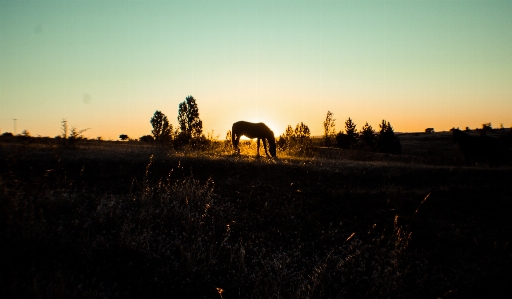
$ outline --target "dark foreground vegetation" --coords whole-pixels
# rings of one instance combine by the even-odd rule
[[[69,150],[49,141],[40,143],[27,139],[0,139],[0,291],[3,298],[153,298],[427,298],[510,297],[512,290],[511,280],[512,200],[511,168],[508,164],[490,168],[486,163],[467,168],[449,133],[401,135],[402,155],[314,147],[314,158],[294,158],[278,151],[278,161],[254,157],[255,145],[246,143],[241,156],[233,156],[225,144],[198,152],[184,148],[179,151],[140,143],[86,141]]]

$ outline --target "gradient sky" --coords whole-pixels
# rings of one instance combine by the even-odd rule
[[[309,126],[313,135],[323,135],[323,123],[328,109],[334,113],[338,130],[344,129],[344,120],[351,116],[359,129],[367,122],[376,129],[383,118],[389,121],[397,132],[423,131],[427,127],[433,127],[438,131],[447,130],[454,126],[475,128],[488,121],[495,127],[512,125],[512,1],[17,1],[1,0],[0,5],[0,132],[14,132],[13,119],[17,119],[17,134],[26,129],[33,135],[58,136],[62,118],[79,129],[90,128],[85,135],[90,138],[117,139],[121,133],[136,138],[151,133],[150,119],[156,110],[161,110],[175,127],[179,103],[189,95],[196,97],[205,132],[213,132],[222,140],[234,121],[242,120],[266,122],[278,136],[288,126],[303,122]]]

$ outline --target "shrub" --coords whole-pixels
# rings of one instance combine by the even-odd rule
[[[286,152],[290,155],[295,156],[305,157],[309,157],[313,155],[312,141],[310,137],[310,128],[302,122],[299,124],[297,124],[294,130],[289,124],[284,134],[280,136],[277,141],[277,145],[281,150]]]
[[[401,154],[401,144],[399,138],[395,136],[393,128],[390,123],[383,120],[379,126],[380,130],[377,140],[377,150],[382,153]]]
[[[88,128],[79,130],[73,126],[72,126],[70,130],[69,131],[68,123],[66,119],[61,120],[61,129],[60,144],[61,148],[68,149],[76,149],[77,142],[81,140],[86,139],[82,134],[84,132],[90,129]]]
[[[371,125],[370,125],[366,122],[362,129],[360,139],[367,145],[371,148],[373,149],[376,139],[375,132]]]

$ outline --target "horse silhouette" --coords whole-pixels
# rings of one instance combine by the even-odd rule
[[[490,166],[497,166],[501,160],[503,153],[503,149],[498,139],[488,136],[473,136],[454,128],[450,130],[453,132],[453,139],[455,143],[458,143],[459,147],[463,154],[467,165],[473,165],[480,162],[488,162]]]
[[[260,143],[260,139],[262,140],[266,155],[270,157],[267,151],[267,148],[265,140],[267,140],[269,145],[269,150],[272,157],[276,157],[276,144],[274,135],[273,131],[268,128],[264,123],[254,123],[243,121],[238,121],[233,124],[232,129],[232,141],[234,149],[236,150],[239,155],[240,151],[238,147],[239,141],[241,136],[245,136],[251,139],[257,138],[257,156],[259,156]]]

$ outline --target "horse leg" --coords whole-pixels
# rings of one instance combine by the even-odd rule
[[[260,142],[260,138],[258,138],[257,141],[257,155],[255,156],[259,157],[260,155],[259,156]]]
[[[239,142],[240,136],[235,136],[234,134],[232,140],[234,149],[237,154],[240,154],[240,150],[238,146]]]
[[[272,157],[268,154],[267,149],[266,143],[266,139],[264,139],[262,140],[265,152],[268,158],[269,156],[269,158]]]

